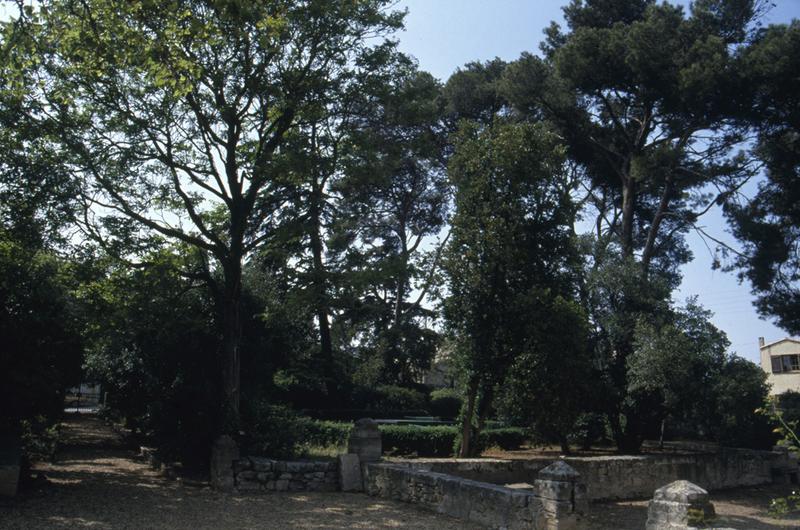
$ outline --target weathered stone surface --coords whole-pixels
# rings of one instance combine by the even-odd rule
[[[539,530],[545,528],[547,515],[538,499],[531,492],[518,490],[448,475],[389,464],[365,463],[366,489],[370,495],[413,503],[437,512],[478,523],[489,528],[502,528],[510,530]]]
[[[359,492],[364,490],[362,478],[361,466],[358,455],[349,453],[338,456],[339,469],[339,483],[341,491],[348,492]]]
[[[210,479],[212,487],[220,491],[230,492],[235,488],[233,462],[239,460],[239,451],[235,441],[229,435],[223,435],[216,439],[212,447],[212,452],[210,468]]]
[[[358,454],[361,463],[374,462],[380,460],[382,452],[381,436],[377,424],[371,419],[366,418],[356,421],[350,435],[348,443],[348,453]]]
[[[2,463],[0,466],[0,497],[12,497],[17,494],[20,471],[20,467],[19,463],[15,464],[11,463]]]
[[[698,526],[706,526],[708,522],[714,519],[715,515],[713,504],[709,500],[708,493],[697,485],[685,480],[676,481],[656,490],[653,500],[649,503],[646,530],[689,530]]]
[[[773,483],[774,479],[798,474],[796,459],[787,469],[785,454],[777,452],[722,448],[712,453],[692,453],[636,456],[624,455],[593,457],[567,457],[561,460],[575,469],[581,476],[580,482],[588,485],[588,491],[584,491],[584,501],[639,498],[652,496],[654,490],[675,480],[686,479],[708,490]],[[525,460],[475,459],[442,459],[428,458],[396,463],[415,469],[430,471],[498,484],[532,483],[538,472],[554,462],[551,457],[534,457]],[[576,504],[579,493],[576,489]]]
[[[337,461],[279,461],[257,457],[244,457],[233,464],[235,483],[240,490],[245,491],[265,490],[272,491],[338,491],[339,478]]]
[[[275,461],[271,459],[258,457],[250,457],[249,460],[251,461],[253,469],[264,472],[267,471],[272,471]]]
[[[699,486],[686,480],[678,480],[656,490],[653,499],[656,500],[676,502],[687,504],[708,502],[709,498],[708,492]]]
[[[538,474],[538,478],[542,479],[569,482],[576,482],[580,477],[580,473],[571,466],[562,460],[558,460],[553,463],[540,470]]]

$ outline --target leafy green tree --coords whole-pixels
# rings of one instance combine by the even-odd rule
[[[52,121],[41,121],[34,118],[40,108],[31,96],[31,67],[24,52],[32,44],[22,22],[0,24],[0,152],[4,153],[0,159],[0,329],[3,345],[0,349],[0,398],[4,406],[0,418],[0,432],[14,436],[21,434],[21,423],[43,416],[46,424],[55,422],[63,410],[64,391],[80,382],[83,349],[74,298],[71,293],[73,277],[69,261],[58,254],[65,240],[65,231],[74,214],[76,182],[65,170],[60,154],[52,145],[54,130]]]
[[[449,197],[449,187],[445,171],[446,140],[439,84],[430,74],[418,71],[411,58],[399,55],[378,72],[372,72],[362,85],[362,97],[355,101],[342,168],[343,176],[336,181],[335,192],[341,197],[334,244],[342,254],[342,268],[351,281],[353,307],[341,316],[352,317],[352,325],[367,332],[360,352],[371,351],[380,366],[378,377],[382,382],[410,384],[421,369],[427,368],[438,344],[438,337],[426,323],[435,316],[427,307],[439,267],[441,248],[436,239],[445,224]]]
[[[762,315],[775,317],[779,325],[793,335],[800,333],[800,192],[800,104],[798,93],[800,82],[797,77],[800,48],[800,23],[796,21],[787,26],[772,26],[760,32],[755,41],[744,54],[745,71],[752,84],[755,97],[751,117],[758,131],[757,153],[766,167],[766,177],[759,185],[756,195],[749,200],[741,200],[733,195],[727,204],[726,212],[735,236],[743,245],[742,250],[735,253],[731,268],[740,270],[740,278],[748,280],[757,296],[756,306]]]
[[[589,347],[588,321],[583,310],[577,302],[558,297],[539,296],[535,302],[525,306],[530,310],[528,328],[525,332],[525,343],[521,352],[513,362],[500,392],[500,414],[514,424],[527,426],[542,439],[560,444],[564,453],[570,452],[568,439],[580,414],[587,410],[586,400],[590,397],[590,384],[593,375]]]
[[[8,435],[20,434],[21,420],[29,420],[43,414],[50,422],[56,420],[63,410],[65,389],[80,382],[83,348],[70,288],[68,265],[46,250],[28,247],[9,237],[4,228],[0,229],[0,326],[4,344],[0,351],[0,369],[2,373],[0,396],[4,405],[0,421],[0,430]]]
[[[716,397],[713,391],[715,384],[719,380],[729,344],[727,337],[710,322],[711,314],[697,305],[695,300],[690,300],[685,309],[665,314],[666,322],[640,320],[635,331],[635,350],[627,359],[628,393],[631,399],[649,405],[651,423],[661,424],[660,437],[662,443],[668,418],[689,419],[697,411],[711,411],[716,409]],[[692,434],[696,434],[703,425],[698,424]],[[646,423],[642,427],[644,431],[648,427]]]
[[[445,301],[446,324],[457,340],[457,362],[465,375],[467,392],[462,417],[461,455],[466,457],[476,450],[473,438],[480,431],[491,408],[496,389],[516,359],[525,352],[537,353],[531,334],[531,317],[539,306],[549,306],[557,295],[570,296],[574,283],[571,267],[574,256],[571,232],[575,209],[570,197],[571,181],[564,165],[564,151],[555,135],[541,124],[514,124],[499,119],[486,127],[465,121],[455,141],[455,150],[448,171],[455,188],[455,214],[452,220],[452,236],[448,246],[445,265],[450,296]]]
[[[86,2],[56,0],[42,3],[39,20],[43,91],[39,96],[62,120],[61,139],[71,152],[72,170],[86,177],[85,198],[100,224],[92,227],[104,236],[118,236],[134,242],[156,237],[188,245],[209,262],[205,276],[216,301],[220,336],[219,344],[228,432],[237,424],[240,396],[242,263],[272,234],[262,230],[275,209],[261,196],[276,174],[275,156],[285,144],[286,135],[337,86],[336,78],[350,75],[352,64],[368,46],[367,39],[399,27],[403,14],[387,12],[385,0],[332,3],[314,0],[247,3],[233,0],[175,0],[168,2],[97,0]]]
[[[520,115],[534,120],[545,119],[554,125],[567,144],[569,157],[585,175],[587,215],[592,215],[595,238],[593,254],[589,261],[591,275],[613,279],[622,273],[630,276],[616,296],[618,303],[610,320],[591,314],[601,339],[598,343],[614,398],[607,410],[619,449],[633,453],[639,449],[646,408],[627,398],[627,358],[634,352],[636,323],[640,314],[657,312],[679,280],[678,268],[691,258],[683,234],[697,227],[697,219],[738,189],[756,170],[750,159],[738,153],[748,135],[740,110],[749,103],[740,74],[740,51],[746,46],[750,25],[762,7],[758,1],[721,2],[713,0],[693,2],[687,15],[682,7],[650,0],[576,0],[564,9],[568,33],[553,24],[547,31],[543,59],[527,53],[505,70],[505,95]]]

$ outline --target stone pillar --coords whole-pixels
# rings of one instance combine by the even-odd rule
[[[360,461],[357,454],[350,453],[338,455],[339,485],[342,492],[359,492],[364,491],[364,486]]]
[[[691,530],[698,527],[706,527],[709,522],[715,518],[715,512],[706,490],[686,480],[678,480],[656,490],[652,501],[650,501],[646,526],[645,530]]]
[[[577,519],[588,512],[587,485],[580,480],[580,474],[573,468],[563,461],[559,460],[539,471],[537,478],[534,482],[534,494],[541,499],[546,525],[546,530],[571,530],[579,528]]]
[[[377,424],[374,420],[367,418],[356,421],[348,442],[348,453],[352,453],[358,455],[361,464],[380,461],[382,452],[381,435]]]
[[[4,440],[0,440],[0,497],[12,497],[17,494],[20,474],[21,451],[18,440],[7,442]]]
[[[233,465],[239,458],[239,451],[236,443],[229,435],[222,435],[213,442],[210,467],[210,480],[212,488],[220,491],[229,492],[234,491],[234,472]]]

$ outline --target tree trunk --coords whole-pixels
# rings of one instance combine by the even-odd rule
[[[472,420],[475,410],[475,406],[477,395],[479,381],[477,376],[473,376],[468,383],[466,408],[463,412],[462,419],[462,432],[461,443],[459,452],[459,456],[463,458],[470,456],[472,441]]]
[[[479,403],[477,409],[476,428],[473,434],[473,442],[471,445],[469,456],[474,457],[478,456],[481,449],[479,442],[480,434],[484,429],[488,414],[492,405],[494,390],[494,386],[487,382],[482,389]]]
[[[622,222],[622,252],[624,257],[629,257],[633,256],[634,245],[633,244],[633,233],[635,206],[635,181],[629,176],[623,181],[623,202],[622,207],[623,211]]]
[[[225,285],[223,293],[222,308],[222,346],[221,344],[224,406],[223,432],[229,433],[238,431],[239,425],[240,396],[240,348],[242,328],[241,315],[241,284],[242,270],[241,259],[232,258],[223,264]]]
[[[333,371],[333,357],[329,310],[327,302],[327,272],[325,268],[323,257],[324,252],[321,233],[321,190],[315,180],[313,187],[311,201],[311,216],[313,225],[310,234],[313,263],[313,277],[315,298],[314,302],[318,321],[320,338],[320,361],[322,365],[328,391],[330,395],[334,376]]]

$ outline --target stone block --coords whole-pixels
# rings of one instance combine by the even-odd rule
[[[377,424],[371,419],[366,418],[356,421],[350,435],[348,442],[348,453],[357,454],[362,463],[379,461],[381,459],[382,449],[380,432]]]
[[[252,464],[253,469],[263,472],[272,471],[275,461],[271,459],[258,457],[251,457],[250,460]]]
[[[17,495],[20,472],[20,467],[19,463],[0,463],[0,497],[12,497]]]
[[[212,448],[210,471],[210,481],[213,488],[222,491],[232,492],[234,488],[234,472],[233,463],[240,459],[239,451],[235,441],[229,435],[222,435],[214,441]]]
[[[261,489],[261,485],[259,482],[248,480],[243,481],[239,481],[236,485],[236,489],[241,492],[253,491],[257,491]]]
[[[646,530],[689,530],[696,526],[705,525],[715,517],[715,511],[706,491],[695,484],[681,479],[658,489],[648,507],[648,518],[646,524]]]
[[[289,480],[278,480],[276,481],[275,482],[275,490],[278,491],[288,491],[289,487]]]
[[[338,456],[339,478],[339,484],[342,492],[357,492],[364,491],[364,486],[362,478],[361,466],[359,458],[357,454],[347,453]]]

